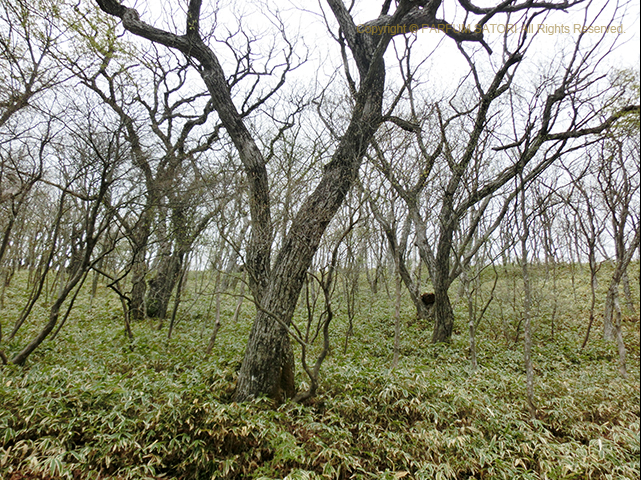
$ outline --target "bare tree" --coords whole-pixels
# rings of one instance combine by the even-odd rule
[[[316,394],[319,384],[319,377],[320,369],[330,350],[329,328],[334,316],[332,301],[333,294],[336,289],[336,279],[341,245],[350,235],[360,220],[360,215],[356,217],[355,212],[351,212],[345,228],[338,231],[338,237],[331,251],[328,264],[322,267],[317,274],[309,272],[305,285],[307,313],[307,322],[304,335],[294,324],[301,349],[301,364],[310,381],[308,390],[298,393],[293,400],[300,402],[312,397]],[[313,344],[322,333],[322,345],[319,353],[312,367],[308,365],[307,355],[309,347]],[[316,301],[320,295],[322,291],[323,303],[319,314],[315,319]],[[320,291],[312,294],[313,299],[310,303],[309,293],[315,281]]]
[[[122,161],[123,151],[118,127],[113,134],[94,130],[94,125],[90,122],[86,131],[76,138],[74,143],[68,151],[70,160],[68,164],[61,166],[63,176],[66,180],[60,196],[59,213],[53,226],[57,232],[65,228],[61,224],[66,213],[71,215],[70,223],[74,233],[66,244],[60,246],[68,253],[64,264],[59,267],[64,268],[59,291],[49,310],[48,321],[37,335],[19,352],[14,355],[10,362],[21,366],[36,348],[51,334],[58,323],[65,302],[74,290],[80,289],[90,270],[97,261],[95,248],[112,221],[114,214],[113,209],[105,206],[105,200],[110,194],[111,187],[117,177],[115,173]],[[73,295],[64,319],[66,319],[76,297]],[[51,247],[51,252],[55,251],[55,241]],[[76,199],[75,206],[70,205]],[[97,253],[104,255],[105,251]],[[47,275],[45,270],[43,278]]]
[[[606,211],[611,224],[610,232],[614,246],[614,269],[605,302],[604,325],[604,339],[611,340],[619,336],[621,309],[619,303],[618,289],[629,264],[639,247],[641,230],[638,208],[639,204],[639,146],[637,133],[626,146],[623,141],[614,139],[600,153],[597,180]],[[615,314],[617,319],[613,321]]]
[[[155,48],[145,53],[139,52],[115,36],[114,25],[94,20],[85,27],[75,26],[81,51],[89,49],[96,56],[82,61],[68,60],[69,68],[83,85],[95,93],[115,114],[126,127],[125,134],[130,146],[132,163],[138,171],[137,181],[142,180],[142,205],[119,217],[131,246],[131,259],[129,267],[131,290],[127,295],[130,316],[134,320],[150,317],[165,318],[169,299],[177,283],[184,259],[196,239],[214,215],[215,209],[204,213],[196,206],[206,202],[207,193],[214,190],[214,185],[204,185],[212,180],[197,166],[200,156],[218,140],[219,126],[209,126],[203,132],[213,108],[206,92],[197,91],[182,95],[189,80],[189,63],[172,52],[162,54]],[[153,234],[158,235],[154,274],[147,286],[148,264],[153,252]],[[95,42],[96,30],[105,36],[100,42]],[[133,65],[137,59],[141,65]]]
[[[481,8],[462,1],[461,7],[477,20],[480,27],[472,31],[460,31],[438,15],[442,2],[400,0],[390,16],[391,2],[386,2],[380,15],[364,26],[396,25],[395,29],[386,29],[380,36],[358,26],[350,10],[339,0],[328,0],[327,4],[341,30],[335,37],[343,46],[345,57],[349,51],[358,72],[358,82],[354,78],[349,61],[344,64],[353,99],[346,127],[313,192],[303,201],[273,262],[271,256],[273,231],[268,173],[265,158],[244,120],[243,112],[253,107],[245,101],[239,111],[232,96],[236,77],[226,75],[217,53],[201,35],[201,0],[191,0],[188,5],[182,35],[160,29],[142,20],[138,12],[114,0],[95,0],[103,11],[120,19],[126,31],[179,51],[193,61],[209,92],[211,101],[221,123],[237,150],[248,181],[252,231],[247,251],[247,266],[253,296],[259,306],[247,346],[234,399],[240,402],[263,394],[277,399],[293,395],[293,383],[283,387],[282,378],[292,378],[293,365],[289,358],[288,328],[307,272],[324,232],[354,183],[362,160],[380,123],[393,117],[394,101],[389,112],[383,112],[386,70],[384,55],[393,37],[411,35],[411,25],[448,26],[444,34],[458,42],[477,42],[490,49],[483,37],[483,26],[498,14],[568,8],[577,2],[531,4],[531,2],[502,4],[489,8]],[[549,128],[553,109],[565,90],[561,89],[549,97],[539,134],[524,152],[526,158],[512,167],[515,171],[532,158],[542,143],[548,140],[562,141],[564,133],[552,134]],[[511,67],[520,61],[522,53],[517,47],[516,52],[506,54],[506,61],[488,91],[479,86],[483,93],[477,123],[484,124],[489,105],[504,86],[503,80],[509,81]],[[472,195],[468,202],[475,203],[503,185],[499,181],[484,186]],[[462,160],[467,163],[476,149],[476,141]],[[291,67],[291,57],[285,54],[283,64]],[[513,175],[510,169],[500,180]],[[284,82],[287,67],[279,78]],[[246,75],[255,74],[250,65]],[[566,81],[566,90],[575,79]],[[614,119],[601,126],[606,128]],[[567,132],[568,138],[576,135]],[[287,38],[283,28],[280,33]]]
[[[41,0],[34,2],[23,0],[0,0],[0,68],[3,72],[0,87],[0,129],[5,128],[11,117],[30,106],[37,107],[40,99],[46,91],[65,80],[56,59],[55,50],[58,42],[62,35],[62,30],[58,29],[54,12],[63,13],[58,0]]]
[[[431,318],[431,309],[421,300],[419,285],[415,283],[408,268],[406,258],[412,223],[411,217],[407,214],[400,228],[401,232],[400,239],[397,233],[399,220],[402,216],[398,211],[395,204],[398,203],[393,198],[387,202],[391,204],[390,212],[386,216],[380,211],[382,202],[379,199],[370,197],[369,207],[374,217],[382,229],[387,240],[388,248],[394,260],[396,274],[405,286],[416,309],[418,318],[423,319]]]
[[[533,345],[531,320],[532,292],[529,274],[528,255],[528,242],[530,229],[529,224],[531,220],[526,213],[526,206],[525,187],[523,177],[521,174],[519,179],[521,186],[518,214],[520,214],[520,232],[521,262],[524,291],[524,304],[523,308],[524,324],[524,358],[526,369],[526,396],[531,419],[536,419],[536,409],[534,401],[534,373],[532,357],[532,343]]]
[[[21,223],[20,216],[42,175],[44,150],[54,136],[56,128],[53,119],[55,108],[52,93],[56,87],[65,81],[65,75],[55,54],[56,46],[64,35],[64,29],[59,28],[57,21],[65,10],[58,0],[43,0],[36,2],[28,2],[24,0],[1,0],[0,5],[0,106],[0,220],[2,235],[0,246],[0,263],[4,277],[0,305],[4,299],[4,289],[10,281],[16,265],[15,261],[2,265],[11,244],[15,251],[18,240],[13,236],[16,223]]]
[[[410,51],[402,73],[409,100],[410,122],[395,122],[416,136],[415,156],[420,160],[418,172],[404,179],[397,166],[404,164],[401,158],[394,157],[394,147],[376,148],[378,167],[405,202],[416,229],[419,252],[430,273],[436,298],[433,342],[446,342],[450,340],[454,323],[454,316],[448,293],[449,288],[486,238],[476,242],[476,231],[494,196],[504,191],[517,175],[524,173],[524,184],[529,183],[560,158],[584,146],[579,139],[588,138],[584,143],[594,142],[597,135],[607,131],[625,112],[638,112],[639,106],[622,106],[612,115],[604,117],[593,109],[594,89],[600,88],[601,77],[593,72],[599,64],[593,47],[584,47],[585,38],[579,35],[569,60],[560,68],[553,89],[544,77],[529,99],[514,93],[513,86],[528,50],[536,39],[523,29],[516,40],[504,35],[502,61],[491,76],[481,74],[481,63],[470,49],[459,42],[459,49],[469,65],[473,94],[469,97],[460,94],[465,85],[463,81],[447,104],[438,101],[427,109],[419,110],[413,83],[417,75],[409,60]],[[517,192],[511,189],[494,213],[495,223],[485,231],[489,235],[496,229]],[[521,12],[520,19],[527,27],[541,11]],[[439,130],[439,136],[426,141],[424,130]],[[438,202],[438,214],[433,203],[423,204],[422,197]],[[467,225],[461,224],[472,210],[475,214]],[[510,120],[506,121],[504,112],[512,112]],[[571,121],[563,123],[566,114],[570,115]],[[526,112],[521,117],[516,112]],[[430,228],[430,217],[434,225]]]
[[[587,256],[590,275],[590,290],[591,294],[588,323],[585,336],[580,348],[585,348],[588,342],[591,330],[595,317],[595,309],[597,297],[598,279],[597,275],[602,263],[598,262],[599,248],[605,228],[605,220],[598,207],[598,197],[594,188],[589,185],[590,175],[590,169],[595,167],[592,161],[587,161],[578,172],[573,172],[570,165],[564,165],[570,176],[571,185],[564,197],[564,201],[572,215],[566,215],[566,228],[574,230],[574,238],[577,249],[581,249],[581,253]],[[586,158],[590,158],[589,151]]]
[[[0,268],[4,271],[3,290],[0,299],[0,309],[4,304],[4,289],[8,284],[15,267],[15,262],[8,262],[11,264],[4,267],[3,262],[9,245],[13,229],[23,206],[28,202],[31,191],[43,175],[43,158],[46,145],[52,138],[46,131],[40,141],[37,155],[32,155],[28,144],[22,151],[15,152],[9,151],[0,153],[0,204],[2,232],[2,239],[0,245]],[[35,158],[35,163],[28,160]]]

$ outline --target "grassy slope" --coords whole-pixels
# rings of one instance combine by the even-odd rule
[[[527,419],[521,342],[514,342],[520,307],[518,276],[511,270],[503,270],[494,301],[479,327],[479,372],[470,375],[464,304],[457,302],[458,327],[452,345],[429,346],[431,327],[413,322],[410,304],[404,304],[402,354],[399,367],[391,373],[393,306],[384,292],[374,299],[368,291],[363,293],[353,335],[346,353],[342,349],[346,325],[340,297],[336,297],[337,315],[333,330],[333,349],[322,369],[321,394],[307,406],[286,404],[275,410],[265,399],[244,406],[228,403],[251,320],[251,305],[245,304],[238,324],[230,325],[235,298],[224,300],[223,323],[213,355],[205,359],[204,352],[212,326],[206,314],[209,298],[187,307],[170,343],[149,324],[135,325],[133,350],[125,341],[117,302],[103,289],[92,310],[84,297],[57,340],[43,344],[24,368],[0,368],[0,478],[241,478],[414,478],[597,479],[639,478],[639,320],[627,315],[624,325],[630,379],[619,380],[616,347],[598,340],[601,323],[596,322],[588,348],[580,352],[588,302],[585,272],[575,271],[574,289],[568,267],[559,270],[557,291],[541,269],[535,277],[536,304],[535,331],[535,394],[539,415],[535,422]],[[44,321],[44,308],[11,344],[2,344],[6,351],[15,352]],[[1,318],[6,333],[23,295],[19,288],[11,291]],[[632,279],[638,308],[638,262]],[[603,271],[601,290],[607,288],[607,273]],[[492,282],[488,277],[482,289],[488,292]]]

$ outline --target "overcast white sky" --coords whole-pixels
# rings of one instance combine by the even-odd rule
[[[550,52],[573,41],[578,36],[574,25],[620,25],[623,33],[609,33],[601,41],[617,41],[617,49],[611,57],[613,64],[629,68],[639,68],[640,39],[639,2],[633,0],[618,2],[596,0],[574,8],[569,12],[554,12],[536,22],[551,29],[565,27],[570,33],[540,33],[534,50]],[[337,52],[335,43],[329,38],[321,12],[321,8],[331,16],[329,8],[324,0],[255,0],[231,2],[216,0],[205,0],[203,7],[205,14],[217,5],[219,9],[218,28],[229,25],[230,30],[234,28],[235,18],[242,17],[243,27],[258,31],[264,27],[266,34],[270,27],[268,18],[278,11],[292,37],[298,32],[307,45],[316,49],[317,62],[324,54]],[[141,11],[155,11],[159,8],[174,11],[164,17],[177,22],[181,29],[184,15],[176,15],[175,5],[185,5],[187,0],[163,2],[144,0],[125,0],[125,4],[136,7]],[[356,23],[363,23],[378,17],[383,0],[356,0],[353,11]],[[464,11],[455,1],[445,0],[438,15],[456,25],[464,22]],[[438,42],[444,38],[443,34],[419,30],[417,34],[419,47],[427,53],[434,49]],[[456,52],[451,40],[440,46],[440,56],[447,61],[453,60],[452,52]],[[502,34],[497,32],[485,34],[489,43],[500,39]],[[494,5],[496,1],[478,0],[479,6]],[[498,16],[491,23],[498,24],[506,21],[506,16]],[[591,32],[589,40],[598,41],[602,36]],[[157,25],[157,22],[147,14],[143,18]],[[471,18],[465,23],[473,25],[479,18]],[[330,18],[332,29],[336,31],[334,19]],[[512,18],[510,22],[519,24],[519,18]],[[201,24],[207,25],[206,17]]]
[[[578,36],[577,25],[617,25],[623,33],[589,34],[583,40],[584,45],[599,43],[604,53],[614,43],[615,48],[602,65],[602,69],[615,68],[628,68],[639,69],[639,47],[640,43],[639,24],[639,3],[635,1],[624,3],[618,2],[594,1],[568,12],[554,12],[545,17],[540,17],[536,23],[544,25],[550,33],[539,33],[527,55],[542,66],[554,62],[565,51],[571,49]],[[329,75],[339,62],[337,46],[327,33],[324,21],[320,13],[322,7],[331,16],[331,12],[323,0],[271,0],[270,5],[280,10],[282,16],[294,30],[298,28],[306,44],[313,47],[315,60],[311,62],[315,69],[326,62],[326,56],[330,59],[329,65],[319,68]],[[437,91],[446,88],[469,71],[467,64],[452,40],[438,32],[418,31],[413,57],[417,63],[422,57],[431,56],[425,70],[432,72],[429,82]],[[362,0],[355,3],[354,16],[358,24],[377,18],[383,1]],[[457,2],[445,1],[439,15],[457,26],[464,21],[464,12]],[[485,33],[487,43],[500,45],[503,36],[498,23],[507,21],[505,16],[498,16],[492,22],[496,25],[497,33]],[[479,59],[491,63],[500,59],[502,49],[496,48],[492,59],[483,51],[479,52]],[[391,47],[387,55],[389,67],[393,64],[394,53]],[[478,19],[472,18],[466,22],[473,25]],[[519,18],[512,18],[511,22],[519,24]],[[330,17],[331,24],[335,32],[335,23]],[[310,74],[305,68],[304,75]],[[484,4],[496,4],[488,1]]]
[[[326,11],[333,32],[337,31],[336,24],[324,0],[256,0],[229,2],[204,0],[203,11],[205,17],[201,23],[204,31],[212,22],[205,16],[218,5],[216,37],[220,39],[227,30],[234,32],[239,29],[262,37],[264,51],[274,46],[276,30],[274,26],[276,15],[284,22],[289,39],[296,41],[299,55],[309,54],[309,63],[290,76],[290,80],[312,83],[314,79],[330,75],[340,68],[341,60],[337,43],[329,36],[321,10]],[[540,32],[527,55],[532,62],[542,68],[559,60],[560,56],[571,49],[577,37],[576,25],[616,25],[621,32],[603,34],[589,33],[583,40],[584,45],[599,44],[604,54],[614,43],[614,50],[601,65],[602,70],[626,68],[639,69],[639,48],[641,36],[639,32],[639,1],[611,2],[601,0],[589,2],[568,12],[558,11],[537,18],[536,24],[544,25],[549,33]],[[415,63],[429,56],[424,70],[430,74],[428,81],[435,91],[441,91],[454,84],[469,71],[466,61],[457,49],[453,41],[440,32],[418,31],[413,56]],[[502,38],[501,27],[508,19],[504,16],[498,16],[487,26],[496,28],[496,32],[485,33],[486,42],[497,47],[491,57],[479,47],[478,56],[479,64],[489,66],[500,63]],[[357,25],[377,18],[383,0],[356,0],[353,11]],[[445,0],[438,15],[457,26],[465,21],[463,9],[453,0]],[[187,0],[158,3],[145,0],[125,0],[130,5],[134,5],[140,10],[163,8],[167,10],[186,5]],[[178,32],[183,29],[184,15],[174,13],[164,16],[178,24]],[[394,49],[389,47],[387,54],[388,69],[392,67],[394,62]],[[216,53],[224,59],[228,52],[223,48],[215,48]],[[524,23],[520,17],[512,17],[509,22],[518,25]],[[158,26],[152,15],[146,14],[142,18]],[[479,5],[492,5],[497,2],[478,0]],[[473,26],[479,18],[470,18],[465,23]]]

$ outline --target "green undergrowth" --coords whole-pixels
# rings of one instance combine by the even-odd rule
[[[584,350],[579,349],[582,329],[566,320],[553,339],[539,331],[534,349],[536,419],[530,418],[525,400],[525,373],[521,343],[479,329],[479,369],[473,373],[470,368],[468,342],[462,327],[450,345],[429,345],[430,325],[412,321],[410,307],[405,307],[400,364],[391,371],[393,322],[391,305],[385,299],[374,302],[355,319],[354,332],[344,353],[345,317],[339,312],[333,329],[332,350],[323,367],[319,395],[304,405],[288,403],[277,407],[264,398],[241,406],[230,401],[251,320],[251,308],[246,304],[237,324],[229,324],[236,299],[225,300],[223,322],[212,356],[204,354],[212,327],[210,317],[193,309],[182,317],[170,342],[166,340],[167,324],[161,332],[152,322],[134,324],[134,343],[126,341],[118,312],[106,291],[93,308],[81,304],[55,341],[48,341],[31,356],[26,367],[7,366],[0,369],[0,479],[81,479],[261,479],[639,479],[639,323],[624,324],[630,379],[619,379],[616,346],[597,339],[596,332]],[[38,329],[37,320],[3,348],[15,351]],[[299,376],[299,387],[305,388],[305,377]]]

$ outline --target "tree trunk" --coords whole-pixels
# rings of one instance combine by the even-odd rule
[[[88,239],[85,244],[83,258],[73,271],[69,272],[69,277],[66,282],[62,285],[58,296],[50,308],[49,317],[47,324],[34,339],[17,354],[12,358],[11,363],[18,365],[23,365],[29,356],[48,336],[53,330],[57,323],[60,316],[60,311],[62,306],[69,295],[86,276],[87,271],[90,267],[90,259],[97,239],[93,237],[94,225],[88,225],[86,235]],[[89,217],[95,220],[98,205],[100,205],[100,201],[96,201],[96,207],[89,213]]]
[[[58,320],[60,312],[60,308],[65,300],[68,294],[78,281],[73,281],[68,283],[67,287],[61,293],[57,299],[50,308],[49,319],[46,325],[36,337],[20,352],[11,360],[11,363],[18,365],[23,365],[30,354],[44,341],[54,328]],[[82,275],[78,274],[75,279],[80,280]]]
[[[234,398],[237,402],[266,395],[277,400],[293,394],[293,365],[291,361],[288,328],[308,269],[327,226],[340,207],[357,177],[359,167],[374,134],[383,119],[382,107],[385,79],[383,56],[392,38],[388,35],[374,37],[360,32],[344,4],[337,0],[328,1],[353,54],[360,76],[360,84],[349,125],[314,192],[307,197],[293,222],[272,269],[271,262],[272,226],[266,161],[233,102],[227,78],[217,57],[200,37],[199,26],[201,2],[197,0],[190,1],[187,9],[186,34],[181,36],[157,29],[141,21],[137,10],[125,7],[116,0],[96,0],[102,10],[121,19],[124,27],[132,33],[180,51],[199,63],[199,72],[210,94],[211,103],[238,152],[249,184],[249,200],[252,228],[246,254],[246,265],[250,274],[249,283],[258,309],[248,342]],[[390,23],[395,24],[410,10],[411,5],[401,4]]]
[[[141,320],[145,318],[145,310],[144,306],[145,302],[146,285],[145,276],[147,271],[147,267],[144,252],[140,252],[134,256],[134,264],[132,270],[132,287],[129,304],[130,318],[133,320]]]
[[[435,321],[432,339],[432,343],[450,343],[454,324],[454,312],[449,298],[447,282],[443,282],[439,279],[434,282],[435,303],[433,307],[434,309],[434,317]]]
[[[284,246],[279,253],[268,288],[263,298],[251,331],[244,358],[234,399],[239,402],[266,395],[279,401],[294,394],[294,391],[283,391],[283,386],[289,388],[292,383],[289,379],[293,377],[293,362],[283,354],[291,349],[287,331],[308,269],[324,232],[334,214],[340,206],[356,174],[356,168],[346,171],[336,162],[336,167],[328,169],[319,186],[302,208],[293,224]],[[285,384],[281,386],[281,376]]]
[[[472,373],[476,373],[478,369],[475,332],[476,323],[476,319],[474,301],[471,285],[471,281],[469,270],[465,269],[460,278],[463,291],[467,303],[468,315],[468,323],[470,346],[470,358]]]
[[[619,369],[621,377],[627,380],[626,352],[625,344],[624,343],[622,333],[622,317],[621,310],[618,298],[615,298],[614,303],[615,316],[616,320],[615,325],[615,332],[617,347],[619,355]]]
[[[521,241],[521,257],[524,293],[524,358],[526,370],[526,398],[531,419],[536,419],[536,410],[534,402],[534,372],[532,358],[531,306],[531,285],[529,275],[527,251],[527,240],[529,236],[529,230],[525,208],[525,190],[521,189],[521,206],[520,207],[522,224]],[[523,185],[523,179],[521,175],[521,182]]]
[[[149,193],[146,204],[137,225],[131,234],[131,238],[133,247],[132,258],[132,276],[131,278],[132,288],[129,302],[130,320],[142,320],[146,318],[145,305],[145,296],[147,288],[146,277],[148,269],[147,264],[147,251],[153,218],[154,214],[152,205],[156,200],[155,194]]]
[[[183,259],[176,252],[161,258],[157,273],[154,278],[149,281],[146,305],[147,316],[151,318],[162,319],[166,318],[170,298],[181,272]]]
[[[407,219],[403,232],[403,237],[399,243],[397,236],[396,231],[378,210],[374,202],[370,202],[370,207],[376,219],[385,233],[390,251],[394,259],[396,269],[409,293],[410,297],[416,308],[417,314],[417,318],[425,320],[431,318],[431,311],[423,302],[419,294],[417,294],[418,290],[417,286],[414,282],[410,273],[407,268],[405,260],[405,251],[409,234],[410,219]]]
[[[623,274],[622,281],[627,307],[632,316],[636,316],[636,310],[631,291],[629,277],[626,269]]]
[[[206,351],[207,356],[211,355],[217,336],[219,330],[221,325],[220,319],[220,315],[221,285],[221,280],[222,272],[219,268],[216,274],[216,279],[214,288],[216,305],[214,327]]]
[[[287,331],[308,269],[327,226],[343,202],[356,178],[361,162],[380,121],[382,98],[385,74],[384,65],[381,60],[371,67],[376,69],[375,81],[366,97],[359,98],[349,126],[330,162],[325,167],[325,172],[316,190],[308,197],[295,218],[276,260],[268,286],[264,295],[251,331],[234,398],[238,402],[266,395],[277,400],[292,396],[293,391],[282,391],[281,378],[286,379],[285,387],[290,388],[289,378],[293,376],[293,363],[284,354],[290,347]]]
[[[165,240],[161,252],[156,276],[149,283],[149,291],[147,295],[147,315],[152,318],[164,319],[167,315],[168,304],[185,266],[185,259],[189,254],[196,238],[209,222],[210,216],[207,216],[194,226],[184,206],[179,202],[171,207],[172,232],[170,236],[165,235]]]
[[[450,278],[450,254],[452,243],[453,227],[448,226],[444,226],[440,238],[433,269],[431,273],[433,284],[435,297],[434,310],[434,329],[432,339],[432,343],[450,343],[454,324],[454,314],[448,293],[449,288],[451,284]]]
[[[395,281],[395,302],[394,317],[395,321],[393,354],[392,369],[393,370],[397,368],[400,354],[400,330],[401,320],[400,316],[401,302],[401,281],[400,274],[397,269]]]
[[[619,300],[619,287],[621,276],[618,268],[616,268],[611,280],[610,286],[606,295],[605,305],[603,338],[607,341],[615,341],[615,327],[613,319],[614,319]]]
[[[591,242],[589,253],[590,280],[591,300],[590,302],[589,319],[585,337],[580,349],[584,349],[588,342],[592,326],[594,321],[596,300],[597,282],[597,274],[599,267],[596,261],[595,256],[594,244]]]
[[[102,275],[98,271],[94,271],[91,288],[90,295],[90,308],[93,308],[93,304],[97,293],[99,278]],[[104,256],[99,259],[99,260],[96,264],[96,268],[101,271],[104,261]]]

